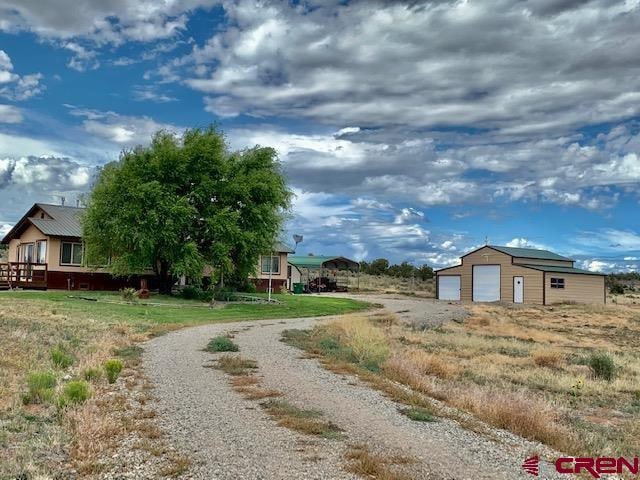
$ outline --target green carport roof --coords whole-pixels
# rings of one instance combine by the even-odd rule
[[[305,256],[288,256],[288,262],[293,265],[300,268],[322,268],[326,266],[324,264],[334,262],[340,264],[345,264],[349,268],[357,269],[359,267],[359,263],[353,260],[340,256],[330,256],[309,255]]]

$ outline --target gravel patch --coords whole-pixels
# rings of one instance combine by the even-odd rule
[[[418,329],[424,329],[436,327],[447,321],[462,322],[468,315],[467,309],[459,303],[454,303],[428,298],[414,297],[396,294],[362,294],[333,293],[321,295],[328,295],[365,301],[375,304],[380,304],[395,315],[398,319]]]
[[[281,342],[282,331],[288,328],[309,328],[327,318],[271,320],[201,326],[175,332],[147,342],[143,359],[144,370],[154,384],[154,407],[159,415],[158,422],[173,443],[195,461],[188,477],[196,479],[355,479],[343,470],[343,456],[349,444],[366,443],[375,453],[410,455],[420,462],[407,466],[417,478],[450,479],[506,479],[529,478],[520,468],[522,461],[533,453],[547,450],[542,445],[527,441],[503,431],[496,431],[493,439],[466,430],[455,422],[444,419],[432,423],[414,422],[397,411],[401,406],[350,376],[337,375],[323,368],[317,360],[305,358],[302,352]],[[219,370],[208,368],[219,355],[201,351],[211,337],[232,332],[241,356],[256,360],[262,385],[282,392],[287,400],[299,407],[317,409],[323,412],[325,418],[345,430],[346,439],[341,441],[311,437],[276,426],[255,401],[246,400],[229,386],[229,377]],[[383,300],[392,309],[409,310],[409,318],[442,323],[450,313],[459,314],[451,305],[426,300],[392,296]],[[550,467],[541,461],[541,476],[553,479]]]

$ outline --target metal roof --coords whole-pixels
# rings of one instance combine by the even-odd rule
[[[547,272],[556,273],[577,274],[592,275],[605,276],[607,275],[599,272],[594,272],[571,267],[555,266],[548,265],[530,264],[521,264],[520,266],[537,270]]]
[[[357,268],[360,264],[353,260],[340,256],[324,256],[309,255],[305,256],[288,256],[288,262],[297,267],[302,268],[323,268],[324,264],[330,262],[343,263],[347,265],[347,268]]]
[[[514,257],[529,258],[543,260],[551,260],[574,261],[571,259],[546,250],[528,248],[508,247],[504,246],[486,245],[489,247]]]
[[[82,237],[82,227],[80,222],[80,218],[85,208],[45,204],[37,203],[36,206],[43,210],[52,219],[29,218],[29,221],[46,235],[69,237]]]
[[[274,246],[274,251],[280,253],[293,253],[293,250],[289,247],[283,242],[276,242]]]
[[[40,203],[35,203],[28,211],[12,228],[2,239],[1,243],[6,244],[12,239],[20,235],[29,225],[33,225],[46,235],[54,236],[79,238],[82,234],[80,217],[85,208],[73,207]],[[44,211],[50,218],[42,218],[34,217],[40,210]]]

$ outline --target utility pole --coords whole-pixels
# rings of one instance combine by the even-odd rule
[[[273,247],[270,252],[269,265],[269,269],[268,290],[268,302],[271,302],[272,288],[272,280],[273,260]],[[279,257],[278,260],[279,262]]]

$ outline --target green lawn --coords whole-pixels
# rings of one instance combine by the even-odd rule
[[[244,304],[228,304],[221,308],[210,308],[198,301],[169,296],[153,295],[148,301],[141,301],[137,304],[115,304],[108,301],[119,301],[120,297],[109,292],[20,291],[0,293],[0,309],[3,304],[19,302],[26,302],[32,307],[71,315],[75,317],[84,316],[110,323],[115,322],[149,323],[166,324],[171,323],[186,324],[278,318],[310,317],[348,313],[366,309],[372,307],[368,303],[350,299],[317,296],[293,295],[272,295],[281,303],[275,304],[248,303]],[[90,301],[69,296],[80,296],[88,298],[95,298],[99,301]],[[153,303],[165,304],[161,306],[153,305]]]

